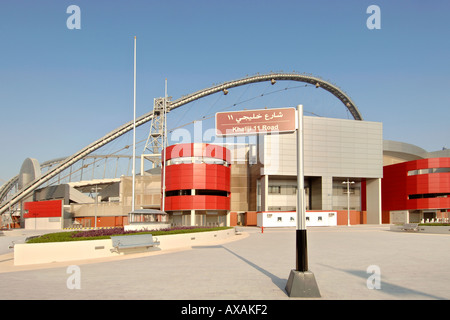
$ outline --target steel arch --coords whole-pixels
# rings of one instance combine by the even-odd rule
[[[303,82],[311,84],[321,88],[329,92],[335,96],[345,105],[352,115],[355,120],[363,120],[359,110],[349,96],[336,86],[324,80],[317,77],[302,74],[292,73],[270,73],[268,74],[251,76],[237,80],[230,81],[208,88],[204,89],[180,98],[170,103],[168,110],[172,110],[199,99],[224,90],[249,84],[267,81],[282,81],[282,80]],[[71,156],[62,161],[60,165],[34,181],[17,194],[12,197],[9,201],[0,208],[0,215],[11,205],[15,204],[31,193],[41,185],[60,173],[87,155],[119,137],[124,134],[132,130],[134,125],[132,120],[95,141]],[[153,112],[149,112],[136,119],[136,127],[140,126],[153,119]],[[5,191],[3,187],[1,191]]]

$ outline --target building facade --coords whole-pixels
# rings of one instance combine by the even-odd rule
[[[382,124],[378,122],[312,117],[304,116],[304,177],[306,209],[310,225],[342,225],[417,222],[428,219],[448,218],[450,207],[450,150],[428,152],[414,145],[382,139]],[[135,181],[135,209],[161,209],[168,213],[170,225],[219,226],[258,225],[258,218],[275,226],[294,226],[297,194],[297,174],[296,133],[291,133],[259,135],[251,143],[247,142],[218,145],[199,143],[178,144],[167,147],[164,168],[155,168],[137,175]],[[45,223],[55,226],[111,227],[127,225],[132,202],[132,176],[123,176],[118,179],[109,181],[93,180],[48,187],[35,191],[29,203],[25,203],[27,228],[37,228]],[[62,208],[53,208],[50,216],[45,203],[38,202],[63,200],[55,203]]]
[[[383,223],[402,223],[428,221],[434,221],[449,218],[450,206],[450,163],[449,150],[443,150],[439,152],[428,153],[424,150],[412,145],[390,141],[386,141],[386,160],[390,163],[384,166],[384,174],[382,183],[383,215]]]
[[[164,209],[169,215],[169,220],[172,225],[203,226],[230,226],[230,181],[231,175],[230,162],[231,156],[229,150],[224,147],[216,145],[199,143],[186,143],[169,146],[165,150],[165,162],[162,169],[162,182],[161,189],[164,194]]]
[[[381,223],[381,179],[383,175],[383,151],[382,124],[378,122],[358,121],[304,116],[304,165],[306,209],[312,211],[336,211],[338,215],[338,224],[347,224],[349,219],[352,224],[368,223],[377,224]],[[250,156],[251,162],[257,162],[251,170],[252,176],[251,180],[256,184],[256,211],[296,211],[297,176],[296,133],[275,134],[260,136],[256,149]]]

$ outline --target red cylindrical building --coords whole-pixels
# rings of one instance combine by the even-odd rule
[[[424,159],[416,160],[385,166],[383,174],[382,189],[383,223],[392,223],[390,215],[394,212],[404,212],[408,214],[410,222],[419,222],[420,220],[448,218],[450,209],[450,158],[430,158]]]
[[[172,145],[166,148],[165,162],[162,168],[162,184],[165,182],[165,189],[163,185],[162,190],[165,194],[164,210],[168,213],[170,222],[174,225],[219,226],[230,225],[229,217],[230,207],[230,151],[222,146],[198,143]],[[164,159],[164,149],[162,155]]]

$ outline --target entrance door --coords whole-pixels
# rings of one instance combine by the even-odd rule
[[[237,225],[241,226],[244,225],[245,217],[245,213],[239,212],[237,214]]]
[[[435,212],[424,212],[423,214],[425,222],[428,218],[428,220],[435,219],[436,215]]]

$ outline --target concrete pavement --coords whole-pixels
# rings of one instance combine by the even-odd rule
[[[244,234],[231,241],[220,242],[188,249],[116,259],[54,264],[24,268],[17,268],[12,265],[12,252],[0,255],[0,300],[27,299],[47,299],[54,300],[77,299],[88,300],[107,299],[228,300],[295,300],[300,298],[290,298],[284,289],[291,269],[295,268],[295,228],[265,228],[263,233],[257,227],[243,227]],[[450,299],[450,269],[448,265],[450,258],[450,235],[408,233],[389,231],[389,226],[359,225],[360,226],[308,227],[308,248],[309,268],[315,275],[322,297],[313,300],[429,300]],[[68,282],[73,274],[67,270],[69,265],[77,265],[80,288],[69,289]],[[4,246],[13,237],[27,237],[23,229],[20,235],[7,232],[0,239],[0,246]],[[375,285],[379,279],[379,290]]]

